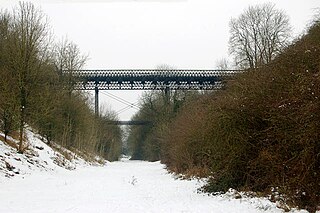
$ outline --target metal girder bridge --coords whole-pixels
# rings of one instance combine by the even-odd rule
[[[109,121],[108,124],[111,125],[152,125],[152,122],[150,121],[142,121],[138,120],[140,121]]]
[[[70,76],[74,79],[73,86],[75,90],[95,90],[95,111],[98,116],[99,109],[99,102],[98,98],[99,90],[165,90],[166,92],[169,90],[213,90],[222,89],[223,81],[234,76],[236,74],[243,71],[239,70],[206,70],[174,69],[170,70],[148,69],[119,69],[117,70],[68,70],[62,71],[63,75]]]
[[[177,90],[207,90],[220,89],[222,81],[227,78],[235,75],[240,70],[145,70],[140,70],[81,70],[63,71],[65,75],[71,74],[76,80],[75,89],[80,90],[93,90],[97,88],[100,90],[160,90],[164,89]]]

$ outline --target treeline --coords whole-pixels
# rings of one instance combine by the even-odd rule
[[[210,192],[225,191],[231,187],[240,190],[249,190],[271,194],[275,191],[283,196],[284,201],[292,206],[304,207],[314,212],[320,201],[320,144],[319,140],[320,126],[320,80],[319,76],[320,72],[320,25],[316,24],[310,29],[308,34],[288,48],[271,63],[258,69],[249,70],[227,84],[228,89],[202,97],[199,101],[184,107],[175,120],[166,135],[165,140],[167,144],[166,155],[162,156],[162,160],[171,170],[181,173],[204,174],[211,178],[205,190]]]
[[[99,155],[110,160],[116,160],[121,152],[121,130],[117,127],[107,125],[109,119],[117,119],[109,113],[97,118],[90,106],[90,97],[87,93],[73,90],[75,81],[71,75],[63,75],[61,70],[71,70],[80,69],[86,62],[87,56],[83,55],[75,44],[65,39],[59,43],[54,41],[44,14],[31,3],[21,3],[10,12],[0,11],[0,127],[7,141],[7,135],[16,136],[20,141],[16,148],[22,153],[29,147],[25,141],[24,132],[27,125],[38,131],[42,136],[46,138],[48,143],[54,142],[62,146],[81,153],[89,157]]]
[[[312,212],[319,208],[320,198],[320,103],[320,22],[317,20],[307,33],[291,45],[285,48],[278,54],[272,55],[271,60],[260,63],[262,61],[244,61],[252,67],[227,83],[225,90],[194,96],[188,100],[180,99],[183,104],[174,112],[174,101],[164,104],[162,96],[150,93],[142,99],[142,108],[135,118],[149,119],[155,119],[154,126],[143,129],[139,127],[132,129],[129,138],[131,144],[133,156],[139,159],[160,160],[172,171],[177,173],[210,178],[203,190],[209,192],[220,192],[233,188],[239,190],[259,192],[263,195],[269,195],[272,200],[285,203],[282,207],[291,206],[305,208]],[[149,157],[149,152],[156,153],[155,157]]]
[[[141,160],[156,161],[161,159],[162,151],[166,148],[164,143],[165,141],[164,136],[168,133],[168,128],[172,128],[170,124],[175,118],[184,102],[189,100],[198,94],[197,92],[177,91],[170,91],[160,90],[158,91],[153,91],[145,93],[144,94],[140,101],[140,109],[132,118],[132,120],[143,121],[148,121],[149,125],[137,126],[131,126],[129,130],[128,143],[129,154],[130,154],[132,160]]]

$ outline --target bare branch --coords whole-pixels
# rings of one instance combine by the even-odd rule
[[[231,19],[230,24],[229,52],[233,55],[236,63],[242,68],[255,68],[268,63],[272,60],[288,45],[290,36],[291,29],[288,16],[283,11],[275,9],[274,4],[266,4],[251,6],[246,10],[236,19],[235,18]]]

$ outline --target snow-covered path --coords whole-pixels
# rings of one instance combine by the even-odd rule
[[[66,171],[60,170],[53,172],[39,172],[23,177],[16,177],[12,179],[0,179],[0,213],[4,212],[13,213],[18,212],[29,213],[70,212],[77,213],[82,212],[87,213],[108,212],[112,213],[121,212],[199,212],[210,212],[218,213],[233,212],[275,212],[282,212],[267,201],[258,199],[237,200],[220,197],[215,197],[196,193],[197,188],[201,184],[196,181],[177,180],[165,170],[163,165],[158,162],[153,163],[137,161],[123,161],[121,162],[108,163],[105,167],[89,167],[79,168],[74,171]]]

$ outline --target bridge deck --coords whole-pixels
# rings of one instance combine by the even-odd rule
[[[159,90],[163,89],[184,90],[207,90],[220,89],[223,81],[224,80],[242,71],[236,70],[158,70],[154,69],[149,70],[145,69],[137,70],[79,70],[63,71],[63,75],[71,75],[76,78],[75,89],[82,90],[93,90],[97,88],[100,90]]]
[[[109,121],[108,124],[111,125],[152,125],[152,122],[150,121]]]

